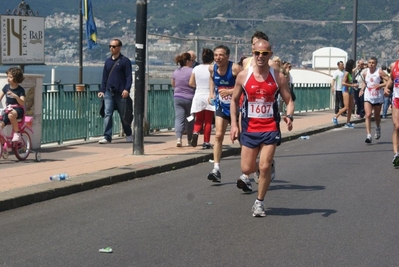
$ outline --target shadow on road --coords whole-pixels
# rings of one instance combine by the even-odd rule
[[[284,189],[291,190],[307,191],[324,190],[325,190],[325,186],[313,186],[295,185],[270,185],[269,190],[269,191],[274,190],[286,190]]]
[[[337,211],[336,210],[328,209],[300,209],[280,208],[269,208],[265,211],[267,215],[286,216],[304,215],[308,215],[316,213],[322,213],[323,218],[324,217],[328,217],[332,214],[336,213]]]

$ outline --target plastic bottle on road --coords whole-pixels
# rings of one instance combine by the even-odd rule
[[[309,140],[309,136],[301,136],[300,139],[305,140]]]
[[[69,175],[65,173],[60,173],[62,174],[57,174],[50,177],[50,180],[55,181],[57,181],[70,180],[70,179]]]

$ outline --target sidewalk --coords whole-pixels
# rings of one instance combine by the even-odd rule
[[[195,148],[187,146],[187,141],[183,139],[183,148],[176,147],[176,139],[173,131],[169,132],[154,133],[144,138],[145,155],[133,155],[133,145],[126,143],[124,139],[115,139],[111,144],[101,145],[96,142],[80,144],[73,144],[54,147],[45,147],[41,149],[41,162],[35,162],[34,152],[24,162],[19,162],[11,152],[8,159],[0,159],[0,211],[11,209],[61,196],[92,189],[102,186],[190,166],[213,159],[212,149],[203,150],[201,145],[204,137],[200,136],[198,141],[199,145]],[[294,131],[288,132],[284,122],[281,123],[283,142],[296,139],[303,135],[310,135],[337,127],[342,127],[346,118],[340,118],[340,125],[332,125],[333,110],[294,114]],[[237,155],[240,150],[238,143],[232,144],[227,131],[224,141],[222,157]],[[59,173],[68,173],[72,180],[59,182],[49,180],[50,176]],[[352,122],[360,122],[364,119],[352,119]],[[211,143],[215,140],[212,134]]]

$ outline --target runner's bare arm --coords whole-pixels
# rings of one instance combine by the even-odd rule
[[[388,77],[388,80],[385,86],[384,91],[385,96],[389,96],[391,92],[391,90],[390,88],[394,87],[393,86],[393,79],[392,75]],[[392,71],[394,67],[394,63],[393,62],[390,66],[390,68]]]
[[[235,63],[233,63],[232,70],[232,72],[233,76],[237,77],[238,75],[242,70],[241,66]],[[234,88],[226,90],[225,89],[222,95],[223,96],[229,95],[233,95]]]
[[[240,98],[243,91],[242,87],[244,80],[246,76],[247,70],[245,70],[239,74],[236,79],[235,85],[233,89],[232,99],[231,100],[230,107],[231,125],[237,125],[237,116]]]
[[[232,68],[233,76],[236,76],[237,78],[238,75],[242,70],[241,66],[235,63],[234,62]]]
[[[243,70],[243,71],[239,73],[236,79],[235,85],[233,89],[233,93],[230,105],[231,128],[230,133],[230,138],[233,143],[238,137],[239,133],[239,129],[237,123],[237,117],[239,105],[239,101],[242,93],[243,91],[242,86],[245,81],[245,78],[247,74],[247,70]]]
[[[385,88],[386,85],[388,81],[389,77],[383,70],[379,69],[379,74],[382,79],[383,79],[383,83],[380,83],[378,86],[379,89],[384,88]]]
[[[289,115],[293,115],[294,111],[294,103],[292,100],[289,86],[287,80],[284,75],[280,72],[278,72],[278,76],[279,82],[280,94],[286,105],[286,114]]]
[[[280,94],[282,98],[286,105],[286,115],[292,116],[294,113],[295,106],[291,96],[290,89],[288,83],[288,82],[283,73],[279,72],[278,71],[278,76],[276,74],[276,77],[278,77],[278,84],[280,89]],[[284,117],[284,121],[286,122],[288,130],[291,131],[293,127],[293,121],[287,117]]]

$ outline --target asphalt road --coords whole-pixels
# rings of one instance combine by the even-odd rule
[[[222,159],[222,184],[214,184],[206,179],[206,175],[212,168],[212,164],[206,163],[167,173],[160,174],[72,195],[0,213],[0,266],[216,266],[397,266],[399,262],[399,215],[398,211],[399,195],[399,170],[392,169],[391,121],[383,121],[381,139],[371,145],[366,145],[364,124],[357,125],[356,129],[337,129],[312,136],[307,140],[296,140],[282,144],[275,155],[277,175],[266,197],[267,218],[253,218],[251,208],[257,193],[245,194],[235,187],[235,181],[239,174],[239,156]],[[110,246],[114,253],[99,253],[99,249]]]

